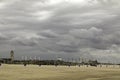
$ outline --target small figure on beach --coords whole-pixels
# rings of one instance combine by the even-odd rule
[[[24,66],[27,66],[26,62],[25,64],[24,62]]]
[[[0,62],[0,67],[2,65]]]
[[[41,67],[41,64],[39,62],[38,66]]]

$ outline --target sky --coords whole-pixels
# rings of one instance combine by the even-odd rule
[[[38,56],[44,59],[53,59],[57,57],[68,58],[74,58],[95,59],[105,62],[119,63],[120,61],[120,0],[0,0],[0,57],[9,57],[10,50],[14,50],[15,54],[15,58],[21,58],[22,56],[26,56],[30,57]]]

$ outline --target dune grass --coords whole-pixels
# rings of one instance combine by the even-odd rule
[[[22,65],[7,65],[5,64],[0,67],[0,80],[120,80],[120,68],[118,66],[105,68],[106,67],[99,68],[101,67],[80,67],[76,66],[72,67],[62,66],[54,67],[56,66],[42,66],[40,67],[36,65],[29,65],[25,67]]]

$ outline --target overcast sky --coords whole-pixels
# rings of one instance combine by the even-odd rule
[[[16,58],[20,58],[22,56],[39,56],[42,58],[50,59],[55,58],[55,56],[63,57],[66,58],[70,57],[71,58],[79,58],[79,57],[96,59],[96,58],[101,61],[105,61],[120,62],[120,0],[0,0],[0,57],[9,57],[9,53],[11,49],[15,51],[15,56]]]

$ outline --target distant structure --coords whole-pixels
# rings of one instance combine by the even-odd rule
[[[57,58],[58,61],[62,61],[63,59],[60,57]]]
[[[10,55],[11,63],[13,63],[14,59],[14,52],[15,51],[11,50]]]

